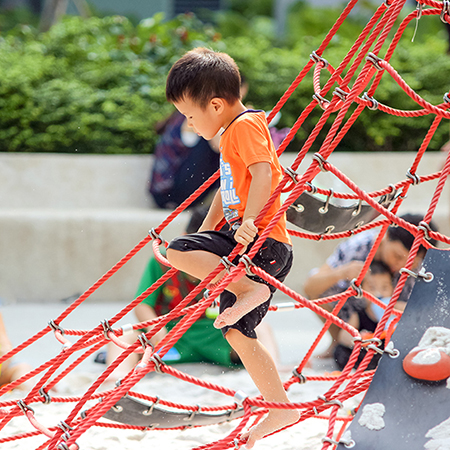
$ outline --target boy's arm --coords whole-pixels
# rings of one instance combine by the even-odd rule
[[[234,237],[236,241],[244,246],[244,250],[254,239],[259,229],[255,226],[254,221],[267,202],[271,194],[272,176],[272,170],[269,162],[259,162],[249,166],[248,168],[252,178],[248,194],[247,204],[245,210],[242,224],[236,232]]]
[[[206,216],[203,222],[198,231],[198,232],[210,230],[214,230],[215,228],[220,222],[224,218],[222,203],[220,188],[219,188],[216,193]]]

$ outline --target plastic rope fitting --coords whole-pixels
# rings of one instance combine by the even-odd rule
[[[313,61],[315,63],[322,62],[323,66],[323,68],[327,68],[329,66],[329,62],[324,58],[320,56],[315,52],[317,51],[313,51],[310,55],[310,57]]]
[[[378,71],[381,71],[385,69],[379,65],[380,62],[384,60],[371,52],[369,52],[366,57],[366,61],[370,62]]]
[[[352,288],[356,293],[357,294],[353,296],[357,298],[362,298],[363,296],[363,291],[361,287],[356,285],[356,283],[357,279],[355,278],[351,280],[350,285]]]
[[[239,390],[235,392],[234,397],[235,401],[240,405],[242,405],[245,400],[249,397],[246,393],[241,390]]]
[[[374,99],[375,98],[369,96],[367,92],[364,92],[362,99],[371,103],[367,108],[371,110],[376,110],[378,109],[379,105],[378,101]]]
[[[312,159],[317,162],[322,172],[328,172],[328,171],[325,167],[325,163],[327,163],[327,162],[323,156],[319,153],[315,153]]]
[[[450,98],[449,93],[445,93],[447,94],[444,94],[443,99],[445,103],[450,104]]]

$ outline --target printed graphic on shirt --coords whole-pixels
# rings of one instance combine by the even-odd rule
[[[235,221],[239,218],[237,210],[230,208],[230,206],[240,204],[241,202],[240,198],[237,196],[236,191],[233,185],[233,178],[231,170],[230,164],[223,161],[222,154],[220,157],[220,169],[221,191],[221,195],[224,214],[226,220],[230,224]]]

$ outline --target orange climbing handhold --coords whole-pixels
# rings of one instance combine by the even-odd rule
[[[410,351],[403,361],[403,368],[407,374],[416,379],[431,381],[440,381],[450,377],[450,356],[443,351],[436,348],[431,348],[423,349],[417,348]]]

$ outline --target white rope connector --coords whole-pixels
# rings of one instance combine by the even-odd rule
[[[120,327],[122,331],[123,336],[127,335],[132,334],[134,330],[133,329],[133,325],[131,324],[127,324]]]
[[[244,401],[248,398],[248,395],[244,392],[241,390],[239,390],[235,392],[234,397],[235,401],[240,405],[242,405]]]

